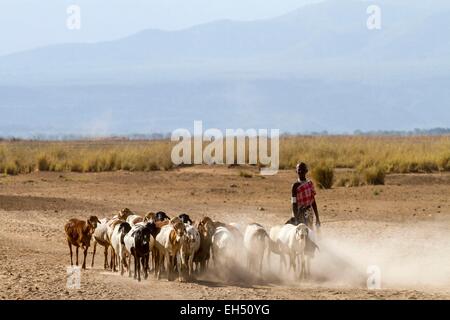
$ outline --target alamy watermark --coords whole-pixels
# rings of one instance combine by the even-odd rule
[[[373,4],[367,7],[366,12],[369,15],[366,22],[366,25],[369,30],[380,30],[382,25],[382,17],[381,6]],[[67,7],[66,12],[67,13],[66,26],[69,30],[81,30],[81,7],[76,4],[72,4]]]
[[[80,30],[81,28],[81,9],[79,5],[71,5],[67,7],[66,12],[68,16],[67,15],[66,25],[67,29],[72,30]]]
[[[376,265],[371,265],[367,267],[367,274],[369,275],[367,279],[367,289],[372,290],[376,290],[381,289],[381,272],[380,268]]]
[[[368,29],[371,30],[379,30],[381,29],[382,21],[381,10],[380,6],[376,5],[370,5],[369,7],[368,5],[366,12],[369,16],[366,23]]]
[[[225,164],[230,165],[237,164],[242,165],[247,164],[254,165],[258,164],[262,165],[260,173],[263,175],[273,175],[277,173],[279,168],[279,129],[271,129],[270,132],[266,129],[226,129],[224,134],[221,130],[213,128],[203,131],[203,125],[202,121],[194,121],[194,131],[192,135],[188,129],[180,128],[173,131],[170,140],[179,142],[173,148],[171,154],[172,163],[176,165],[187,164]],[[204,142],[210,142],[205,147]],[[268,146],[270,142],[270,155]]]
[[[81,287],[81,267],[79,266],[69,266],[71,267],[67,267],[67,281],[66,285],[67,289],[75,290],[79,290]]]

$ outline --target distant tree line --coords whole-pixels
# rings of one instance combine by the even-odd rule
[[[67,141],[92,140],[159,140],[170,139],[171,135],[170,133],[165,134],[159,133],[154,133],[150,134],[138,134],[120,135],[96,136],[80,135],[72,134],[62,135],[50,134],[52,135],[40,134],[34,135],[29,138],[13,137],[0,137],[0,141],[25,141]]]
[[[354,131],[353,135],[374,136],[390,136],[394,135],[405,136],[433,136],[450,135],[450,128],[442,128],[424,129],[420,129],[416,128],[416,129],[409,131],[382,130],[372,131],[362,132],[364,131],[358,130]]]
[[[41,134],[34,135],[29,138],[13,137],[0,137],[0,141],[21,141],[25,140],[38,141],[66,141],[89,140],[131,140],[129,141],[138,140],[159,140],[170,139],[171,135],[170,133],[152,133],[150,134],[138,134],[120,135],[98,136],[74,135],[76,134],[59,135],[53,134],[49,135]],[[421,129],[416,128],[416,129],[408,131],[396,130],[384,130],[368,131],[356,130],[352,133],[343,133],[339,134],[329,133],[328,131],[324,131],[301,133],[285,133],[281,135],[286,137],[295,136],[317,136],[340,135],[371,136],[435,136],[450,135],[450,128],[443,128]]]

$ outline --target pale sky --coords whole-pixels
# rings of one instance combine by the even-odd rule
[[[320,0],[0,0],[0,55],[6,54],[45,45],[68,42],[82,41],[95,42],[123,37],[148,28],[171,30],[184,28],[193,25],[220,19],[251,20],[274,17],[294,10],[305,4],[313,2],[320,2]],[[75,31],[69,31],[66,27],[67,14],[66,10],[68,6],[73,4],[78,5],[81,9],[81,30]]]

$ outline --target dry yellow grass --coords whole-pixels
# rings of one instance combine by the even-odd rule
[[[393,137],[389,136],[370,137],[366,136],[330,136],[312,137],[292,137],[280,139],[280,163],[282,168],[292,168],[299,159],[308,163],[313,167],[319,163],[325,162],[337,168],[352,168],[360,170],[375,166],[382,167],[388,172],[402,173],[417,172],[446,171],[450,170],[450,136]]]
[[[16,141],[0,143],[0,171],[7,174],[27,173],[38,170],[43,171],[58,171],[91,172],[114,171],[121,170],[134,171],[169,170],[172,166],[170,157],[171,147],[170,141],[81,141],[59,142]]]
[[[450,136],[390,137],[382,136],[378,137],[356,136],[296,136],[294,137],[281,137],[280,142],[280,169],[293,168],[298,161],[303,161],[307,163],[313,168],[322,163],[335,168],[352,168],[362,172],[366,169],[374,167],[381,168],[389,173],[450,171]],[[96,141],[77,141],[55,142],[29,141],[0,141],[0,172],[6,174],[14,174],[27,173],[38,170],[45,171],[59,171],[94,172],[124,170],[134,171],[167,170],[173,167],[170,156],[173,143],[168,140],[148,141],[106,140]]]

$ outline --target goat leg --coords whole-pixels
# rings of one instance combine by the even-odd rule
[[[123,250],[121,246],[119,248],[119,263],[120,273],[122,277],[124,272],[124,267]]]
[[[128,272],[130,278],[131,276],[131,258],[132,254],[130,251],[128,258]]]
[[[108,261],[108,247],[110,246],[106,245],[105,247],[104,254],[104,268],[105,270],[109,268]],[[95,251],[95,247],[94,245],[94,249]]]
[[[111,247],[111,271],[114,272],[115,272],[115,252],[113,247]]]
[[[160,279],[161,265],[161,256],[158,254],[156,254],[154,260],[155,258],[155,276],[158,281]]]
[[[73,266],[73,260],[72,256],[73,256],[72,250],[72,246],[70,242],[71,241],[68,241],[68,245],[70,250],[70,256],[71,266]]]
[[[134,268],[135,266],[134,271],[134,279],[138,278],[137,277],[137,273],[139,264],[137,260],[137,255],[135,250],[134,252]]]
[[[86,269],[86,259],[88,251],[88,247],[85,247],[84,252],[84,257],[83,262],[82,269]]]
[[[200,263],[200,273],[202,273],[206,271],[207,265],[207,261],[203,259],[202,260]]]
[[[152,252],[152,250],[150,250],[149,253],[148,265],[148,269],[149,273],[151,272],[154,266],[154,258]]]
[[[110,266],[109,266],[112,272],[113,270],[112,271],[113,265],[113,256],[114,250],[112,246],[111,247],[110,263]]]
[[[295,274],[296,270],[296,258],[295,254],[291,253],[290,256],[290,264],[289,273],[292,269],[293,270]]]
[[[76,250],[76,264],[78,267],[78,256],[79,248],[77,245]]]
[[[119,271],[117,270],[119,261],[119,258],[117,253],[115,253],[114,255],[115,259],[114,257],[115,268],[115,272]]]
[[[183,282],[184,280],[183,270],[182,268],[183,260],[181,256],[178,257],[178,259],[177,259],[177,255],[175,255],[174,259],[176,263],[178,271],[178,278],[179,282]]]
[[[260,259],[260,263],[259,270],[260,276],[262,276],[262,272],[263,262],[263,258],[265,257],[261,256]]]
[[[194,256],[192,253],[189,258],[189,277],[192,278],[193,276],[193,272],[194,264],[193,262]]]
[[[145,256],[144,261],[144,266],[143,264],[144,272],[144,279],[147,279],[148,278],[149,266],[149,259],[150,253],[149,253]]]
[[[94,238],[93,245],[93,252],[92,257],[91,268],[95,267],[94,266],[94,261],[96,252],[96,248],[97,244],[96,240]]]
[[[169,253],[166,253],[165,256],[166,267],[167,273],[168,281],[171,281],[172,279],[172,275],[173,269],[171,261],[171,258]]]
[[[152,251],[152,265],[154,273],[155,277],[157,273],[158,258],[157,253],[157,252],[155,248],[153,248]]]
[[[307,256],[305,257],[306,261],[306,274],[309,279],[310,273],[310,263],[311,265],[310,257]]]
[[[146,279],[148,276],[149,271],[150,273],[150,264],[151,252],[149,251],[146,257],[146,268],[147,274]]]
[[[303,254],[300,254],[299,257],[299,269],[300,267],[299,279],[302,280],[305,278],[305,262]]]
[[[287,264],[284,253],[280,253],[280,272],[284,272],[282,271],[287,270]]]
[[[137,278],[140,283],[141,280],[140,273],[141,265],[140,267],[141,261],[141,257],[136,254],[136,258],[135,256],[137,263],[137,270],[138,278]]]

